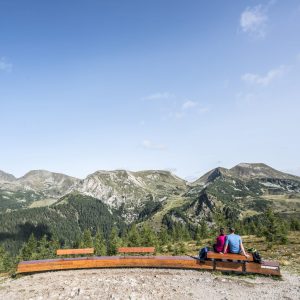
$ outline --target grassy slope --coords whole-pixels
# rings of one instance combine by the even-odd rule
[[[163,216],[169,211],[174,208],[181,206],[189,200],[181,196],[176,196],[174,195],[167,199],[165,203],[161,209],[146,221],[145,222],[146,224],[150,224],[152,228],[156,229],[157,230],[161,227]]]
[[[274,245],[269,249],[264,237],[260,237],[252,236],[242,236],[243,242],[246,249],[253,247],[257,249],[265,261],[266,260],[279,261],[280,265],[282,269],[286,270],[300,274],[300,232],[290,232],[288,236],[288,243],[285,245]],[[193,241],[185,242],[186,250],[187,248],[186,254],[196,256],[198,255],[199,249],[205,246],[211,246],[213,239],[203,239],[198,245]],[[172,255],[172,253],[164,252],[163,255]]]

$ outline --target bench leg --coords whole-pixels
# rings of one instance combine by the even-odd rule
[[[243,261],[242,271],[244,275],[246,272],[246,261]]]

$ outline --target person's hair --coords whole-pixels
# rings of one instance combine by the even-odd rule
[[[220,229],[220,233],[223,234],[225,233],[225,230],[222,226]]]
[[[230,233],[234,233],[235,231],[236,230],[232,227],[229,228]]]

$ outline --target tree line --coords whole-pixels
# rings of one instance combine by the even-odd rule
[[[237,232],[242,235],[246,235],[250,234],[258,236],[264,237],[269,246],[276,244],[284,244],[288,242],[287,238],[289,230],[296,231],[300,231],[300,223],[298,219],[283,220],[280,216],[275,214],[272,210],[267,210],[264,214],[234,222],[229,220],[225,220],[220,217],[214,226],[209,226],[203,219],[195,228],[183,223],[178,222],[169,227],[163,227],[157,232],[150,227],[147,223],[139,224],[134,224],[124,229],[113,226],[108,234],[104,234],[103,228],[98,228],[96,231],[91,228],[87,228],[73,240],[61,240],[58,236],[51,234],[45,234],[41,237],[37,236],[34,232],[30,234],[29,238],[23,244],[17,255],[12,255],[0,245],[0,272],[5,272],[14,268],[19,261],[28,260],[34,260],[50,258],[56,258],[56,250],[62,248],[95,248],[95,255],[99,256],[112,255],[116,255],[118,247],[125,246],[154,246],[159,254],[167,252],[175,255],[184,254],[186,250],[184,241],[196,240],[196,245],[200,245],[203,240],[209,238],[214,239],[217,234],[220,227],[234,226]]]

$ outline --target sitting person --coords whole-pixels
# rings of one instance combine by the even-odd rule
[[[224,254],[228,250],[229,253],[240,254],[240,253],[244,255],[245,257],[249,257],[249,256],[245,251],[242,241],[241,237],[239,235],[235,234],[235,229],[231,227],[229,230],[230,232],[229,236],[228,234],[225,241]],[[228,248],[229,246],[229,250]]]
[[[213,245],[213,248],[216,253],[220,253],[224,251],[225,254],[226,252],[224,250],[225,243],[226,237],[224,228],[220,228],[220,234],[216,239],[216,244]]]

